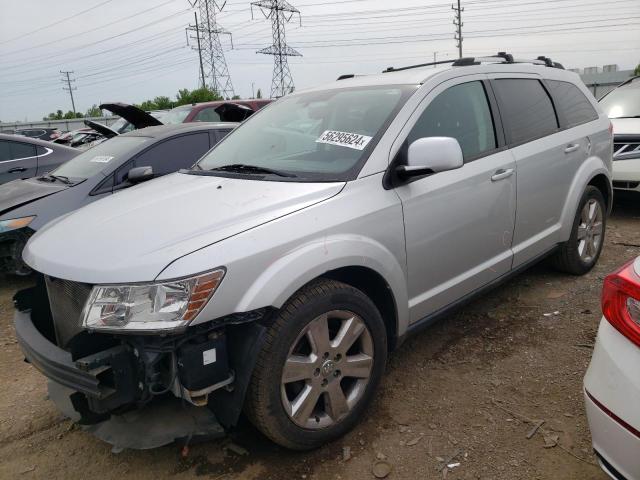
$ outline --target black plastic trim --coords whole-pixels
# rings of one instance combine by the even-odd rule
[[[600,463],[603,470],[607,473],[613,477],[618,480],[628,480],[624,476],[607,461],[598,451],[594,449],[594,452],[598,459]]]
[[[113,390],[101,386],[95,375],[77,368],[69,353],[61,349],[49,341],[38,331],[31,320],[30,311],[23,312],[15,311],[14,322],[18,342],[25,356],[27,361],[52,380],[62,385],[98,399],[104,399],[112,394]]]

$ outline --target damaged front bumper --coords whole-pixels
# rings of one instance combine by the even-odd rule
[[[185,409],[202,410],[201,419],[196,425],[199,432],[203,423],[212,425],[215,432],[234,426],[241,412],[247,387],[264,334],[264,327],[259,323],[260,315],[232,318],[236,323],[213,322],[188,329],[178,335],[115,335],[82,331],[66,344],[60,346],[44,286],[40,285],[35,288],[19,292],[14,299],[16,310],[14,320],[17,339],[27,361],[47,377],[57,394],[50,396],[62,411],[82,425],[90,425],[93,432],[113,445],[135,448],[150,448],[148,440],[141,436],[139,442],[131,440],[131,431],[144,431],[157,420],[163,433],[154,437],[153,446],[169,443],[177,438],[193,436],[193,413],[184,416]],[[172,409],[186,419],[184,424],[173,420],[174,428],[164,428],[162,416]],[[70,415],[68,404],[72,406],[74,416]],[[153,411],[161,411],[163,415],[153,415]]]

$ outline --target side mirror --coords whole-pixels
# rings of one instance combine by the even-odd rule
[[[154,175],[153,170],[151,166],[143,166],[141,167],[136,167],[129,170],[127,179],[129,183],[135,184],[143,182],[152,179]]]
[[[461,147],[456,139],[449,137],[426,137],[415,140],[408,148],[407,161],[407,165],[401,165],[396,168],[396,172],[399,178],[403,180],[415,177],[429,175],[459,168],[463,166],[463,155]]]

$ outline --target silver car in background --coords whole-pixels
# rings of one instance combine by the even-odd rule
[[[234,426],[242,410],[268,438],[291,449],[311,449],[341,436],[360,421],[380,382],[388,356],[409,334],[424,328],[470,299],[550,254],[559,270],[578,275],[588,272],[599,259],[612,198],[611,177],[612,139],[609,120],[577,76],[545,58],[523,63],[504,53],[492,58],[459,60],[436,69],[431,65],[391,69],[374,76],[344,76],[334,83],[290,94],[251,116],[193,167],[96,202],[48,225],[31,238],[23,254],[27,264],[41,275],[38,288],[17,293],[15,327],[26,358],[51,379],[53,400],[99,432],[125,411],[149,409],[167,397],[213,415],[227,429]]]

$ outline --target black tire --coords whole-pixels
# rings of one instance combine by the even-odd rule
[[[593,186],[589,185],[585,190],[576,212],[569,240],[561,245],[559,249],[552,258],[552,262],[555,268],[563,272],[575,275],[583,275],[587,273],[594,267],[598,260],[604,244],[607,216],[607,207],[603,196],[600,190]],[[581,213],[585,205],[591,200],[595,200],[598,203],[602,213],[602,235],[597,250],[596,254],[586,261],[581,258],[578,249],[578,230],[581,220]]]
[[[359,290],[340,282],[327,279],[317,279],[294,294],[276,315],[268,329],[265,344],[258,357],[249,387],[245,405],[245,412],[252,423],[271,440],[284,447],[295,450],[307,450],[316,448],[345,434],[359,422],[380,382],[386,364],[387,350],[386,330],[381,315],[371,300]],[[283,368],[289,354],[300,335],[314,319],[321,315],[336,310],[343,310],[354,313],[362,319],[370,334],[370,342],[373,346],[373,361],[368,382],[360,399],[342,419],[326,427],[315,429],[303,428],[292,420],[285,409],[281,395],[281,383]]]

